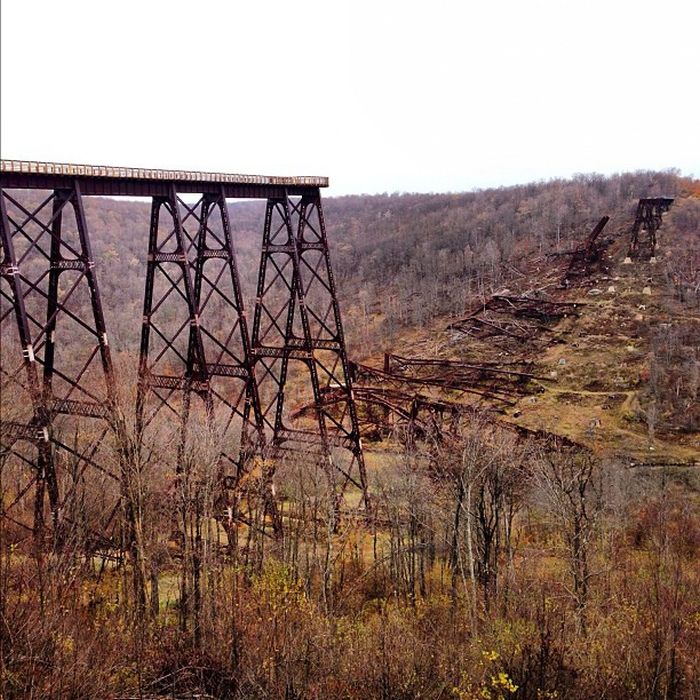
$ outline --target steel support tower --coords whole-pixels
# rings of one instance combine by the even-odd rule
[[[94,544],[109,531],[115,515],[115,496],[119,491],[119,477],[114,468],[114,454],[105,454],[123,435],[123,422],[117,402],[116,383],[84,209],[79,178],[67,178],[47,193],[27,197],[3,187],[0,195],[1,293],[3,305],[0,317],[2,332],[2,412],[0,431],[3,472],[10,456],[25,466],[25,478],[17,481],[10,498],[4,493],[2,515],[19,527],[32,530],[41,539],[48,521],[47,504],[53,531],[58,533],[61,522],[77,518],[77,499],[88,468],[93,468],[99,482],[98,499],[89,505],[95,516],[83,536]],[[31,492],[34,499],[33,522],[14,518],[13,509]],[[9,334],[10,324],[16,327],[16,335]]]
[[[268,520],[278,533],[283,523],[269,488],[277,462],[291,451],[324,464],[339,500],[347,484],[355,485],[368,506],[367,482],[335,284],[333,278],[320,194],[326,178],[260,176],[13,161],[0,162],[0,228],[2,299],[2,409],[0,461],[1,518],[42,538],[49,527],[57,538],[62,524],[83,513],[85,541],[95,548],[115,543],[111,526],[120,507],[131,460],[143,459],[143,449],[177,479],[187,455],[207,433],[218,449],[220,486],[237,500],[245,490],[246,477],[259,463]],[[83,199],[93,195],[148,197],[151,201],[140,351],[127,354],[136,359],[135,398],[125,397],[112,362],[95,266],[109,262],[93,259]],[[227,199],[262,199],[266,202],[257,296],[251,334],[237,268]],[[317,407],[315,420],[296,426],[289,418],[296,397],[312,396]],[[330,390],[343,392],[342,410],[324,407],[323,393]],[[165,449],[159,439],[162,424],[176,428],[176,441]]]
[[[656,234],[662,223],[662,215],[669,210],[675,199],[667,197],[659,197],[655,198],[641,198],[638,204],[632,230],[629,253],[629,257],[638,257],[643,254],[648,254],[649,257],[654,257],[656,248]],[[646,242],[639,239],[643,231],[647,232]]]
[[[369,508],[368,486],[341,318],[320,197],[318,190],[292,200],[287,193],[267,200],[253,329],[252,345],[262,404],[262,418],[276,456],[291,452],[315,453],[320,463],[325,468],[338,500],[350,484],[360,490],[365,508]],[[290,376],[297,378],[293,401],[297,406],[311,401],[315,407],[315,419],[300,427],[290,426],[288,389]],[[331,391],[342,398],[331,410],[323,397]]]

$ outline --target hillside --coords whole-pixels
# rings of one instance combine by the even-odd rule
[[[62,500],[55,514],[44,505],[40,461],[27,449],[25,459],[0,458],[0,693],[3,698],[160,698],[428,699],[693,698],[700,696],[700,471],[700,183],[671,172],[641,172],[610,177],[590,176],[462,194],[357,196],[325,199],[325,213],[339,291],[367,467],[369,508],[355,481],[339,497],[338,474],[323,461],[298,454],[274,460],[256,454],[234,488],[223,475],[222,440],[192,413],[185,447],[173,438],[182,425],[164,411],[146,439],[129,425],[124,443],[81,422],[63,424],[57,460]],[[133,397],[142,308],[149,203],[92,198],[86,203],[110,340],[119,367],[121,397]],[[253,305],[264,206],[260,201],[230,203],[245,299]],[[656,249],[630,251],[630,234],[639,198],[664,196],[676,200],[661,220]],[[317,410],[292,374],[285,389],[290,416],[300,426]],[[5,363],[12,345],[3,343],[2,418],[31,407],[13,399]],[[60,327],[66,364],[85,351],[67,325]],[[14,321],[3,298],[4,333]],[[72,312],[87,302],[85,296],[71,298]],[[335,386],[321,393],[331,407]],[[47,311],[34,299],[34,317]]]
[[[696,221],[700,206],[696,200],[680,198],[661,230],[655,261],[627,258],[630,222],[619,221],[607,238],[597,267],[571,284],[562,284],[571,257],[533,256],[521,258],[518,264],[526,273],[513,275],[505,287],[458,319],[442,316],[432,322],[428,333],[408,332],[405,341],[395,340],[390,349],[403,356],[485,365],[526,367],[533,378],[526,389],[504,405],[502,397],[482,397],[475,403],[495,410],[510,424],[563,436],[604,456],[625,456],[631,464],[697,464],[700,459],[700,404],[698,400],[698,349],[700,345],[700,323],[696,277],[685,275],[677,268],[698,269],[698,242],[685,237],[686,223],[691,211]],[[465,401],[454,389],[438,395]],[[376,355],[373,364],[381,368],[382,358]],[[474,396],[465,399],[474,404]]]
[[[698,288],[700,211],[698,184],[673,172],[641,172],[608,177],[593,175],[461,194],[353,196],[325,199],[325,213],[350,356],[355,361],[381,368],[384,351],[417,358],[440,358],[475,363],[527,362],[531,373],[540,377],[515,403],[495,402],[503,418],[518,425],[555,432],[605,453],[625,454],[639,461],[694,461],[698,451]],[[129,368],[139,339],[149,203],[88,197],[86,207],[112,345]],[[656,263],[623,264],[638,198],[665,194],[678,198],[663,223]],[[250,307],[254,298],[264,203],[240,202],[229,205],[244,293]],[[498,335],[488,326],[499,314],[489,310],[477,330],[478,311],[505,290],[505,295],[534,297],[569,306],[572,312],[533,322]],[[601,265],[567,288],[561,285],[573,251],[582,246],[593,226],[604,214],[611,218],[602,235],[606,243]],[[477,319],[460,326],[460,320],[472,314]]]
[[[622,228],[631,221],[638,197],[660,195],[676,196],[691,184],[675,172],[644,172],[608,177],[595,175],[452,195],[411,194],[328,198],[323,204],[351,355],[356,355],[356,347],[382,349],[409,330],[428,326],[436,316],[459,316],[478,298],[484,298],[516,277],[522,259],[573,250],[603,214],[609,214]],[[116,349],[135,348],[138,337],[145,254],[150,210],[148,203],[92,198],[85,205],[111,332]],[[262,222],[262,203],[242,202],[229,206],[245,296],[251,302],[254,297]]]

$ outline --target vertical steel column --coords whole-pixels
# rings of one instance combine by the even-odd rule
[[[34,351],[24,300],[25,293],[23,287],[13,243],[4,192],[0,191],[0,246],[2,250],[2,258],[0,262],[0,279],[5,280],[10,290],[9,299],[13,309],[22,350],[23,360],[23,365],[26,375],[31,399],[34,406],[35,415],[39,414],[42,404]]]
[[[200,315],[200,321],[207,360],[207,371],[215,406],[229,413],[223,425],[216,426],[225,437],[235,419],[239,424],[233,430],[239,442],[237,454],[233,455],[228,451],[221,451],[220,475],[233,498],[226,498],[232,516],[250,523],[242,508],[244,494],[258,498],[249,487],[259,481],[259,493],[264,503],[264,510],[276,534],[281,532],[281,519],[273,494],[270,468],[265,459],[265,439],[246,314],[238,271],[225,193],[223,186],[215,193],[208,193],[203,196],[199,213],[188,207],[188,211],[200,222],[196,242],[196,255],[193,265],[195,273],[195,297]],[[224,474],[228,465],[235,467],[233,476]],[[217,218],[221,228],[215,229],[212,220]],[[257,463],[259,474],[251,474]]]
[[[631,234],[631,240],[628,255],[631,257],[640,254],[640,234],[642,230],[646,230],[648,234],[646,243],[650,257],[655,256],[656,240],[656,233],[661,226],[663,214],[668,211],[674,200],[668,197],[658,197],[654,198],[641,198],[639,201]]]
[[[257,442],[262,438],[262,417],[255,383],[248,325],[241,289],[227,205],[222,186],[218,194],[204,194],[200,216],[193,214],[199,221],[196,248],[194,291],[196,304],[199,310],[203,341],[208,360],[207,373],[211,381],[215,377],[244,379],[244,389],[240,400],[230,405],[233,412],[239,414],[242,419],[242,443]],[[210,318],[209,308],[214,306],[215,301],[230,314],[224,337],[216,337],[211,330],[211,324],[218,319]],[[215,212],[219,214],[221,225],[221,232],[215,232],[210,225],[210,219]],[[214,279],[208,272],[214,261],[219,261],[218,270],[213,269]],[[226,282],[228,287],[223,289],[222,282]]]
[[[26,458],[19,452],[14,450],[14,443],[20,440],[29,441],[37,447],[36,473],[29,481],[25,489],[35,488],[34,523],[34,534],[39,540],[43,537],[44,525],[44,502],[45,482],[47,478],[53,480],[49,490],[54,495],[57,490],[53,465],[53,449],[50,443],[50,419],[43,393],[40,386],[32,336],[24,300],[27,293],[24,288],[17,259],[4,191],[0,191],[0,244],[2,248],[2,260],[0,264],[0,280],[4,280],[9,288],[9,294],[3,291],[3,296],[12,306],[22,351],[22,363],[33,414],[29,423],[3,420],[0,416],[0,443],[4,452],[12,453],[21,460],[26,462]],[[3,502],[3,516],[7,516]]]
[[[163,406],[167,406],[180,420],[181,428],[177,469],[185,446],[190,397],[193,390],[209,404],[209,387],[203,346],[188,254],[190,246],[186,244],[178,197],[172,184],[166,196],[154,197],[152,203],[139,365],[136,410],[136,423],[139,436]],[[184,302],[186,307],[185,319],[174,332],[162,328],[154,322],[154,314],[174,290]],[[150,356],[152,330],[162,339],[165,348],[152,360]],[[163,239],[159,230],[161,208],[168,213],[172,228]],[[160,272],[166,283],[167,290],[153,304],[157,272]],[[157,396],[156,406],[146,421],[144,415],[146,400],[148,394]],[[183,406],[178,410],[168,402],[177,390],[182,391]],[[186,327],[188,331],[187,349],[178,344]],[[174,374],[172,362],[184,364],[181,374]],[[167,271],[174,265],[179,276],[174,279]],[[168,391],[166,396],[159,394],[158,390]],[[174,248],[168,251],[168,246],[174,241]]]
[[[341,403],[344,407],[339,415],[325,408],[322,401],[319,407],[319,419],[328,422],[331,436],[340,438],[344,446],[351,451],[358,472],[359,484],[366,509],[370,509],[368,485],[356,406],[352,386],[352,375],[349,365],[337,291],[332,267],[320,194],[318,190],[312,195],[303,196],[299,204],[299,222],[297,245],[301,271],[301,278],[305,284],[303,291],[309,316],[313,322],[313,329],[309,330],[322,383],[319,393],[332,391],[341,397]],[[345,479],[350,478],[352,467]]]
[[[79,235],[85,275],[89,289],[95,333],[97,337],[109,411],[107,416],[122,442],[124,438],[124,421],[119,402],[114,367],[108,342],[106,325],[100,292],[95,271],[95,264],[79,185],[76,181],[72,195],[72,201]]]
[[[283,411],[285,402],[285,387],[290,359],[299,361],[308,367],[312,358],[310,349],[298,327],[301,316],[296,313],[299,287],[298,260],[288,198],[267,199],[253,326],[252,348],[257,364],[256,371],[264,424],[272,439],[273,446],[280,447],[284,441]]]
[[[631,240],[629,253],[630,257],[634,256],[637,252],[639,245],[639,235],[646,222],[647,214],[647,207],[643,199],[640,199],[638,204],[631,234]]]

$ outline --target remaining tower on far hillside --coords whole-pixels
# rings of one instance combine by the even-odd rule
[[[636,215],[632,230],[629,253],[629,257],[654,257],[656,248],[656,232],[661,226],[663,214],[668,211],[674,199],[667,197],[658,197],[656,198],[640,198],[638,205]],[[640,235],[643,231],[647,232],[646,240],[642,240]]]

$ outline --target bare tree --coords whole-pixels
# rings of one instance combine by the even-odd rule
[[[560,526],[564,538],[572,583],[571,594],[574,600],[582,632],[586,630],[586,608],[592,574],[590,564],[592,539],[602,511],[602,498],[599,466],[591,454],[580,451],[556,446],[541,454],[534,467],[534,480]]]

